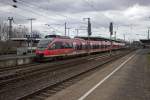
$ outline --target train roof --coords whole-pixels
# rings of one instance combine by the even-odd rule
[[[99,41],[110,41],[111,40],[117,42],[123,43],[125,41],[120,40],[116,40],[103,37],[89,37],[90,40]],[[88,37],[75,37],[77,38],[81,38],[87,40],[88,40]]]
[[[55,35],[46,35],[45,38],[58,38],[65,39],[69,39],[71,38],[67,36]]]

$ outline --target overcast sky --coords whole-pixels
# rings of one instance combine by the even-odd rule
[[[72,36],[76,35],[76,33],[75,29],[80,28],[85,29],[87,26],[87,21],[82,19],[85,18],[89,17],[91,18],[92,28],[92,35],[95,36],[100,36],[109,37],[109,31],[108,27],[111,20],[114,24],[114,31],[117,31],[117,37],[123,39],[123,34],[127,35],[126,36],[126,40],[137,40],[140,38],[147,38],[147,32],[148,28],[150,25],[150,0],[16,0],[18,1],[16,4],[10,0],[0,0],[0,21],[5,22],[3,23],[7,22],[7,19],[9,16],[14,17],[14,24],[12,25],[18,25],[20,24],[28,26],[30,25],[29,21],[25,19],[32,18],[36,18],[36,19],[33,23],[33,29],[34,29],[38,30],[44,34],[51,34],[53,33],[60,34],[64,35],[64,23],[67,22],[67,27],[70,28],[70,35]],[[80,30],[79,33],[80,36],[86,36],[87,34],[88,33],[84,30]],[[14,4],[17,5],[17,8],[12,8],[14,7],[10,6]],[[46,26],[45,24],[49,24],[52,26],[50,27]],[[61,25],[56,25],[56,24],[60,24]]]

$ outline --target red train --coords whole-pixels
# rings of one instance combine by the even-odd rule
[[[92,38],[91,37],[89,41],[87,38],[73,38],[73,39],[66,37],[57,36],[51,35],[53,36],[46,36],[46,38],[39,41],[36,51],[36,53],[35,51],[37,57],[47,58],[52,57],[57,57],[72,56],[86,54],[90,53],[94,53],[98,52],[107,51],[111,49],[113,50],[116,49],[120,49],[124,47],[125,45],[126,44],[118,41],[112,41],[112,45],[111,47],[111,43],[109,39],[104,39],[96,38],[97,39]]]

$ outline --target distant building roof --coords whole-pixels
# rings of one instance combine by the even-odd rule
[[[145,43],[148,44],[146,43],[150,44],[150,39],[146,40],[147,39],[143,39],[141,40],[140,40],[144,45]]]

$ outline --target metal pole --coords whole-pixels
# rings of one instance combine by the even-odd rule
[[[90,18],[83,18],[84,20],[87,19],[88,21],[87,34],[88,32],[88,42],[87,40],[88,44],[87,42],[88,46],[88,53],[90,56],[90,35],[92,34],[91,29],[91,25]]]
[[[79,29],[75,29],[76,33],[77,32],[76,36],[78,36],[79,32]]]
[[[124,43],[126,39],[125,38],[125,34],[123,34],[124,38]]]
[[[32,21],[37,19],[33,18],[29,18],[31,19],[27,19],[30,20],[31,28],[31,38],[30,36],[31,40],[31,54],[32,52],[32,47],[33,45],[32,34],[33,36],[32,31]]]
[[[148,41],[149,39],[149,27],[148,29]]]
[[[31,20],[31,37],[32,35],[32,18]]]
[[[112,35],[110,33],[110,57],[112,53]]]
[[[109,30],[110,32],[110,39],[111,43],[110,48],[110,57],[112,54],[112,41],[113,29],[113,22],[110,22]]]
[[[79,33],[79,29],[77,29],[77,37]]]
[[[9,23],[9,30],[8,39],[10,40],[11,37],[12,39],[12,25],[13,17],[8,17]]]
[[[70,34],[70,29],[72,28],[66,28],[68,31],[68,37]],[[66,35],[65,34],[65,36],[66,36]]]
[[[65,21],[65,36],[66,36],[67,24]]]
[[[114,32],[115,34],[115,41],[116,39],[116,31]]]

